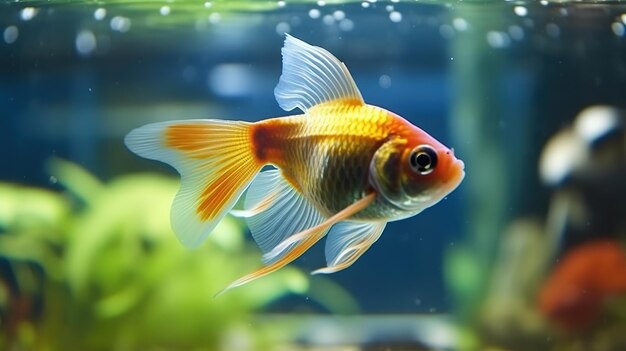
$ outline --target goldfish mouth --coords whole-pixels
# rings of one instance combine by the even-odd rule
[[[458,187],[464,178],[465,177],[465,173],[464,169],[465,167],[464,162],[458,159],[453,163],[454,174],[446,183],[448,189],[447,190],[448,193],[452,191]]]

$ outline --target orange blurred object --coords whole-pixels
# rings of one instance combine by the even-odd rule
[[[617,241],[607,240],[598,240],[583,244],[569,251],[558,264],[544,284],[539,297],[539,306],[542,313],[558,326],[568,331],[581,331],[593,325],[600,313],[602,306],[606,299],[626,293],[626,254],[623,247]]]

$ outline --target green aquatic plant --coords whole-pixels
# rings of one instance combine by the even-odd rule
[[[78,166],[62,160],[53,160],[49,167],[54,179],[68,190],[64,193],[0,183],[0,267],[7,266],[10,274],[0,277],[0,349],[67,350],[71,349],[92,350],[200,349],[205,350],[231,349],[231,341],[244,342],[254,349],[268,349],[267,336],[277,331],[264,331],[262,326],[254,325],[251,312],[288,293],[307,294],[334,311],[354,310],[355,303],[338,287],[330,285],[347,304],[339,307],[328,297],[309,289],[308,277],[298,269],[288,267],[246,288],[237,289],[217,298],[212,296],[236,277],[258,266],[259,250],[245,238],[243,225],[229,217],[222,221],[205,245],[193,251],[184,249],[170,229],[169,208],[178,186],[176,179],[156,174],[125,175],[105,184]]]

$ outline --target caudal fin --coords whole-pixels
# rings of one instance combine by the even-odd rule
[[[242,193],[264,165],[255,159],[252,149],[249,128],[251,124],[246,122],[215,120],[182,120],[184,121],[162,122],[149,124],[132,131],[125,137],[125,143],[130,150],[142,157],[167,163],[174,167],[181,175],[181,187],[174,200],[171,212],[172,226],[180,241],[187,247],[196,247],[207,237],[218,223],[234,205]]]

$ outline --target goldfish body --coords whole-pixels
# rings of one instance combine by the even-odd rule
[[[277,270],[295,259],[327,234],[326,251],[327,266],[313,273],[329,273],[339,271],[353,264],[380,236],[387,222],[412,216],[433,205],[458,186],[464,176],[464,165],[450,150],[428,134],[392,112],[365,103],[346,66],[328,52],[287,35],[283,51],[283,72],[275,91],[276,98],[282,108],[288,111],[299,108],[304,114],[268,119],[254,123],[213,119],[164,122],[146,125],[130,132],[125,140],[127,146],[140,156],[165,162],[176,168],[181,175],[181,188],[173,203],[171,217],[173,228],[184,245],[191,247],[199,245],[227,213],[246,218],[253,237],[264,253],[265,267],[232,283],[225,290],[238,286]],[[244,210],[232,210],[239,197],[247,189]],[[273,165],[274,169],[260,172],[267,165]]]

